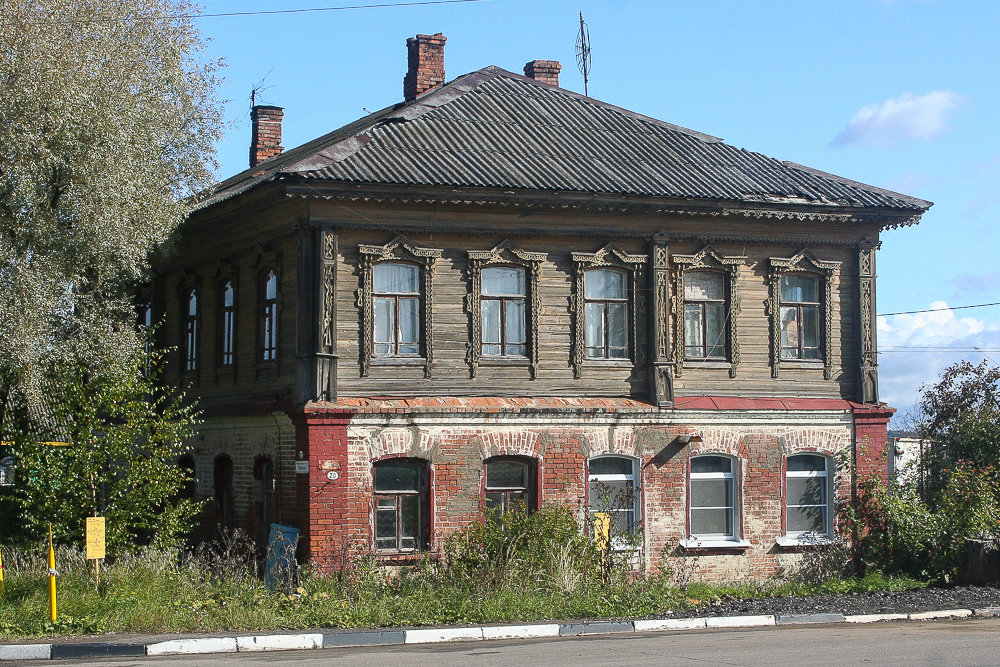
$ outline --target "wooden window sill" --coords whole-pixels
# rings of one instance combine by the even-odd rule
[[[427,363],[425,357],[411,356],[373,356],[371,359],[371,366],[423,366]]]
[[[479,366],[495,366],[499,367],[503,366],[524,367],[530,366],[530,361],[527,357],[519,356],[481,356],[479,362]]]
[[[685,359],[683,363],[686,368],[730,369],[732,365],[730,361],[722,359]]]

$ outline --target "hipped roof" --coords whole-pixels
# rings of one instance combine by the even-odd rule
[[[718,138],[628,111],[575,93],[491,66],[458,78],[408,103],[396,104],[268,160],[220,183],[197,206],[201,209],[271,181],[283,179],[385,185],[492,188],[532,192],[536,198],[556,193],[577,193],[672,198],[704,203],[724,201],[747,205],[845,208],[918,215],[932,203],[728,145]]]

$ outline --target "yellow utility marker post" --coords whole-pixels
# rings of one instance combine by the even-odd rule
[[[106,523],[104,517],[88,517],[86,520],[86,558],[89,560],[94,560],[95,568],[95,586],[99,586],[99,579],[100,561],[105,558],[106,546],[106,542],[105,538],[106,532]]]
[[[3,572],[2,553],[2,549],[0,549],[0,596],[3,596],[5,589],[4,579]]]
[[[50,612],[50,621],[55,623],[57,616],[56,581],[57,572],[55,568],[55,554],[53,545],[52,528],[49,523],[49,545],[48,554],[49,576]]]

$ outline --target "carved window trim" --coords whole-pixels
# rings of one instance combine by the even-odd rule
[[[672,359],[675,363],[675,373],[678,377],[682,375],[685,356],[684,314],[685,300],[685,290],[684,277],[688,272],[698,270],[715,270],[723,272],[728,276],[726,288],[727,318],[727,352],[731,378],[736,378],[741,359],[738,330],[738,317],[741,311],[741,297],[739,289],[740,267],[746,263],[747,257],[743,255],[726,256],[721,254],[710,245],[706,245],[694,255],[673,255],[671,275],[674,297],[672,305],[674,329]]]
[[[280,330],[283,299],[281,284],[282,277],[280,256],[267,246],[257,245],[251,265],[253,282],[256,287],[255,359],[259,367],[275,366],[281,358],[281,347],[283,342]],[[264,331],[266,278],[273,271],[277,282],[276,289],[276,297],[273,302],[274,312],[274,329],[273,333],[275,345],[273,359],[264,359]]]
[[[621,250],[613,241],[594,253],[572,252],[571,256],[575,269],[574,292],[571,303],[574,316],[574,338],[571,359],[575,378],[582,377],[583,369],[588,365],[594,365],[595,361],[586,359],[585,342],[585,275],[588,270],[599,268],[615,268],[625,271],[631,278],[629,286],[629,360],[634,367],[644,364],[644,351],[640,343],[640,319],[645,313],[645,301],[642,290],[643,270],[649,259],[646,255],[633,255]],[[602,365],[599,359],[595,364]]]
[[[217,320],[216,364],[216,369],[224,372],[231,371],[235,368],[237,345],[238,347],[239,300],[238,270],[229,260],[221,260],[217,266],[213,280],[215,291]],[[231,359],[227,364],[225,359],[226,335],[226,314],[228,310],[232,313],[232,341]],[[225,306],[225,284],[231,284],[235,301],[230,309]]]
[[[484,364],[482,352],[482,314],[481,309],[482,269],[493,266],[511,266],[525,269],[527,276],[526,313],[528,320],[526,324],[527,344],[527,359],[531,379],[536,379],[539,356],[538,329],[540,312],[539,285],[541,264],[547,259],[547,253],[532,253],[521,250],[508,240],[505,240],[489,251],[468,251],[468,274],[469,292],[466,296],[466,309],[470,317],[470,338],[467,351],[467,361],[472,379],[476,377],[480,365]],[[495,359],[500,363],[513,358],[500,356]]]
[[[361,285],[356,294],[356,303],[362,314],[362,327],[359,345],[359,357],[361,377],[369,377],[374,356],[374,322],[373,283],[374,265],[388,261],[400,261],[413,263],[421,266],[421,297],[420,301],[421,335],[421,358],[414,358],[416,362],[423,364],[425,378],[430,378],[433,359],[433,277],[437,261],[442,255],[442,250],[418,246],[405,237],[401,235],[384,245],[359,245],[358,249],[361,272]]]
[[[821,328],[823,357],[824,379],[831,380],[833,373],[833,280],[840,268],[842,262],[820,260],[808,249],[804,248],[790,258],[769,258],[769,295],[767,303],[767,309],[770,320],[771,374],[773,378],[778,378],[782,361],[780,355],[780,282],[783,275],[791,273],[810,273],[818,275],[822,280]],[[816,363],[808,361],[785,361],[789,366]]]
[[[178,369],[182,377],[195,377],[200,370],[200,365],[202,318],[204,295],[201,286],[201,278],[190,269],[183,269],[176,287],[178,299],[179,360]],[[195,300],[195,315],[190,315],[189,308],[190,298],[193,293]]]

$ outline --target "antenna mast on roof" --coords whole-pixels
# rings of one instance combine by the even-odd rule
[[[589,29],[580,11],[580,29],[576,41],[576,57],[578,68],[583,75],[584,79],[585,96],[589,97],[588,88],[589,74],[591,67],[591,47],[590,42]]]

